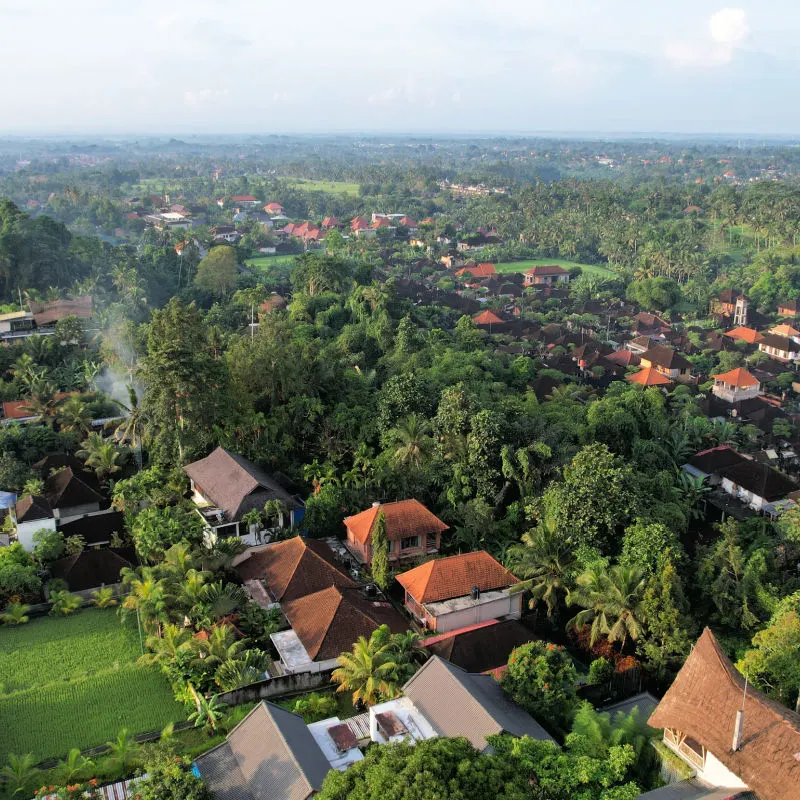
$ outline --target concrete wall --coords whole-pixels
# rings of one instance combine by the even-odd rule
[[[716,786],[734,789],[744,789],[748,788],[746,784],[739,779],[740,778],[729,770],[710,752],[706,750],[704,767],[702,771],[698,770],[697,777],[711,786]]]
[[[724,491],[734,497],[736,497],[755,510],[761,510],[765,504],[765,499],[732,483],[728,478],[723,478],[722,483],[722,487]]]
[[[26,551],[32,552],[34,548],[33,538],[33,534],[42,529],[56,531],[56,522],[54,518],[47,519],[18,523],[17,526],[17,534],[18,540]]]
[[[304,672],[280,676],[252,684],[243,688],[220,694],[218,699],[225,704],[233,706],[261,700],[268,700],[295,695],[310,691],[329,688],[332,669],[318,672]]]
[[[511,615],[520,616],[521,612],[522,592],[514,595],[508,595],[499,599],[436,617],[434,630],[438,633],[443,633],[479,623]]]

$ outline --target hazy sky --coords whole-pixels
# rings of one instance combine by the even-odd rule
[[[699,0],[401,0],[397,2],[306,0],[173,0],[169,2],[102,0],[0,0],[0,51],[6,74],[0,99],[0,132],[36,133],[109,132],[262,132],[351,131],[463,132],[618,131],[800,133],[800,2],[796,0],[735,0],[733,6]]]

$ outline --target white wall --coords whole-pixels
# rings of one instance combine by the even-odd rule
[[[736,775],[729,770],[711,753],[706,751],[704,770],[701,773],[699,770],[696,776],[711,786],[735,789],[744,789],[748,788],[746,784],[739,779]]]
[[[726,478],[722,479],[722,489],[729,494],[740,499],[744,503],[748,505],[755,510],[761,510],[765,503],[765,499],[739,487],[735,490],[733,482]]]
[[[520,617],[521,611],[522,593],[512,595],[508,595],[486,603],[479,603],[471,607],[440,615],[436,619],[436,633],[444,633],[464,627],[510,615]]]
[[[44,529],[56,531],[56,520],[52,518],[50,519],[39,520],[17,523],[17,536],[18,540],[26,551],[32,552],[34,548],[33,534],[40,530]]]

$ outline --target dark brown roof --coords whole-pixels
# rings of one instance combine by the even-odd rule
[[[678,730],[699,742],[764,800],[796,800],[800,783],[800,716],[749,687],[745,696],[745,680],[726,657],[710,630],[706,628],[649,722],[652,727]],[[744,716],[741,746],[734,752],[732,746],[736,713],[744,704]]]
[[[53,518],[53,514],[50,505],[45,497],[36,495],[29,495],[19,500],[15,505],[15,514],[17,522],[25,522],[49,519]]]
[[[251,549],[247,559],[238,564],[236,568],[243,580],[263,580],[275,600],[281,602],[294,600],[332,586],[350,587],[356,584],[336,566],[334,553],[326,543],[318,540],[306,539],[298,536],[285,541],[267,545],[260,549]]]
[[[472,673],[485,672],[505,666],[512,651],[516,648],[536,638],[526,627],[516,620],[508,620],[502,621],[492,620],[486,623],[482,623],[428,638],[421,643],[432,655],[436,655]]]
[[[184,470],[206,497],[224,512],[226,518],[229,522],[239,520],[244,513],[254,508],[261,509],[268,500],[277,499],[282,500],[289,509],[296,509],[301,507],[299,502],[285,491],[276,481],[247,459],[218,446],[208,457],[184,466]]]
[[[641,359],[650,361],[653,365],[657,365],[669,369],[687,370],[691,369],[692,365],[686,358],[676,351],[663,345],[654,345],[641,355]]]
[[[53,471],[68,467],[72,469],[74,475],[78,476],[84,483],[96,491],[100,492],[100,484],[95,474],[91,471],[87,470],[84,463],[74,456],[64,453],[51,453],[32,465],[35,470],[45,479],[49,477]]]
[[[718,474],[723,469],[731,467],[748,460],[732,448],[724,445],[705,450],[697,453],[688,462],[691,466],[707,474]]]
[[[50,476],[45,481],[45,493],[50,503],[53,508],[67,508],[102,502],[104,498],[99,492],[90,486],[69,467]]]
[[[794,341],[786,337],[769,333],[761,334],[759,345],[766,347],[770,347],[787,352],[797,352],[800,348]]]
[[[76,535],[81,535],[89,546],[110,543],[113,533],[123,534],[125,530],[124,513],[116,511],[108,510],[101,513],[86,514],[59,525],[59,529],[65,537]]]
[[[367,601],[358,588],[342,589],[333,586],[326,589],[282,604],[281,608],[309,656],[314,660],[322,661],[338,657],[342,652],[350,650],[353,643],[361,636],[368,638],[381,624],[387,624],[392,632],[398,633],[407,630],[408,625],[389,603]]]
[[[120,579],[120,573],[123,568],[132,568],[137,562],[133,548],[114,549],[110,548],[87,548],[80,553],[53,562],[49,568],[53,577],[66,581],[70,590],[74,592],[87,590],[118,583]]]
[[[798,487],[782,473],[766,465],[755,461],[746,460],[733,466],[724,468],[719,471],[720,476],[727,479],[746,490],[768,501],[772,501],[782,498]]]
[[[68,299],[45,302],[30,302],[29,307],[37,326],[45,326],[71,316],[82,318],[92,318],[92,296],[84,296],[73,300]]]

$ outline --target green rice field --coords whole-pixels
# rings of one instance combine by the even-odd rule
[[[289,185],[294,188],[306,191],[318,191],[333,194],[340,194],[358,197],[360,193],[360,188],[358,183],[304,179],[289,179]]]
[[[23,626],[0,628],[0,673],[3,689],[0,701],[0,763],[11,752],[19,754],[32,753],[37,760],[61,757],[72,747],[84,749],[112,740],[123,727],[134,734],[160,729],[185,717],[184,708],[175,702],[170,685],[158,669],[137,663],[141,650],[135,622],[123,625],[114,610],[85,609],[71,617],[34,619]]]

